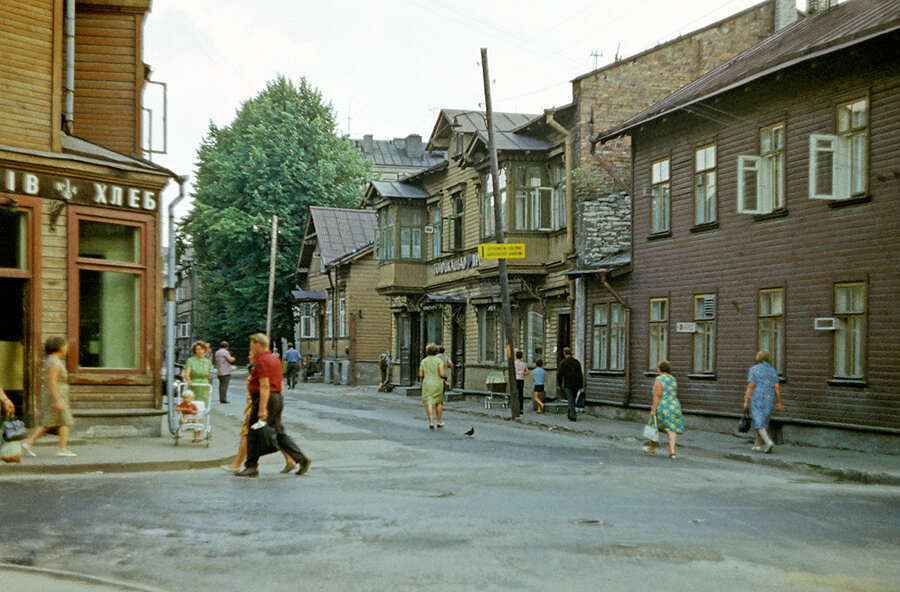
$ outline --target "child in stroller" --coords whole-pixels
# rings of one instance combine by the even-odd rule
[[[198,429],[194,431],[194,443],[202,442],[202,437],[203,419],[205,411],[205,402],[198,400],[195,401],[195,396],[192,390],[185,390],[182,394],[181,401],[175,408],[181,415],[182,424],[197,424]]]

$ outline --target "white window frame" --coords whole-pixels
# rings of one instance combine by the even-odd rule
[[[325,316],[326,328],[326,336],[330,339],[334,337],[334,331],[333,296],[329,295],[326,304],[326,312]]]
[[[693,336],[692,353],[692,372],[696,374],[711,374],[715,373],[716,349],[716,294],[701,294],[694,296],[693,303],[694,321],[697,328]]]
[[[617,302],[595,304],[593,308],[593,336],[592,369],[604,371],[623,371],[625,364],[625,308]]]
[[[499,314],[495,305],[481,307],[479,311],[478,325],[479,331],[479,358],[482,363],[493,364],[498,363],[503,354],[500,353],[499,332]],[[493,357],[498,359],[489,359],[487,348],[490,340],[493,344]],[[488,326],[488,318],[489,314],[492,318],[493,330],[493,335],[489,335]]]
[[[338,319],[339,337],[342,338],[347,337],[346,318],[346,302],[344,297],[340,297],[338,301]]]
[[[442,238],[443,234],[443,219],[441,209],[439,204],[435,204],[432,206],[431,217],[433,231],[432,234],[432,258],[436,259],[442,256],[443,244]]]
[[[868,290],[865,282],[849,282],[834,285],[834,315],[838,322],[838,327],[834,332],[833,377],[841,379],[865,379],[867,355],[866,347],[867,319],[868,314],[867,305]],[[858,306],[854,308],[841,306],[839,294],[840,290],[858,290],[860,293]]]
[[[421,260],[423,251],[422,247],[423,227],[423,212],[421,207],[407,206],[401,206],[398,216],[398,222],[400,233],[399,255],[401,260]],[[408,223],[404,219],[404,213],[408,214],[413,217],[413,221]]]
[[[481,231],[482,237],[487,238],[493,237],[496,233],[491,173],[489,171],[483,178],[483,182],[481,194]],[[499,171],[500,199],[501,212],[505,214],[507,189],[506,169],[501,167]]]
[[[310,339],[316,337],[315,325],[315,309],[316,305],[312,303],[304,303],[301,310],[300,325],[300,337],[303,339]]]
[[[785,123],[779,123],[760,129],[760,155],[738,155],[737,212],[741,214],[767,214],[785,208],[785,190]],[[769,150],[763,151],[765,134],[771,135]],[[780,138],[781,146],[777,145]]]
[[[671,179],[671,167],[669,158],[664,158],[651,163],[651,184],[650,225],[651,235],[671,231],[670,209],[671,189],[670,183]],[[655,215],[658,210],[659,216]],[[658,228],[656,223],[659,219]]]
[[[533,218],[531,226],[532,230],[545,231],[549,231],[553,230],[553,221],[554,189],[551,187],[545,187],[541,186],[533,188],[532,197],[532,212]],[[547,224],[542,224],[542,220],[545,216],[545,212]]]
[[[668,297],[650,298],[649,313],[648,342],[649,343],[648,366],[650,371],[657,371],[657,366],[660,361],[668,359],[668,341],[669,301]],[[654,304],[660,304],[661,302],[662,306],[654,307]]]
[[[557,162],[551,168],[551,183],[553,192],[551,200],[551,230],[559,230],[566,227],[566,209],[567,205],[566,198],[566,170],[564,162]]]
[[[717,145],[713,143],[696,148],[694,152],[694,178],[693,187],[694,221],[695,225],[711,224],[717,222]],[[700,187],[703,187],[703,200],[700,199]],[[702,209],[697,206],[702,204]],[[702,211],[702,219],[699,218]]]
[[[809,198],[834,201],[862,196],[867,192],[869,168],[868,158],[869,140],[869,111],[870,107],[868,98],[863,97],[839,104],[836,127],[837,134],[810,134],[809,181]],[[865,122],[860,126],[854,126],[852,120],[853,106],[864,102],[865,112]],[[820,187],[818,172],[821,165],[827,171],[831,189]],[[848,127],[844,128],[841,119],[841,109],[850,108],[850,122]],[[861,139],[863,147],[858,156],[854,155],[853,144]],[[858,190],[854,191],[854,172],[858,167],[860,177]],[[822,162],[830,158],[830,166]]]
[[[784,373],[784,360],[785,328],[784,320],[785,300],[785,292],[783,288],[769,288],[759,290],[758,303],[758,350],[764,350],[770,353],[772,360],[772,366],[780,373]],[[765,302],[769,295],[778,294],[778,298],[771,301],[766,307]],[[774,300],[778,301],[779,306],[777,310],[771,305]]]

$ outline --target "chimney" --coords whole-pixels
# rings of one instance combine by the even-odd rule
[[[837,0],[808,0],[807,9],[807,14],[811,15],[820,12],[827,10],[831,8],[837,4]]]
[[[791,24],[797,20],[797,15],[796,0],[775,0],[775,23],[774,30],[778,31]],[[815,0],[810,0],[810,3],[817,1]]]
[[[372,154],[374,151],[374,142],[372,134],[366,134],[363,138],[362,145],[362,149],[364,154]]]
[[[413,158],[422,158],[423,154],[422,137],[417,134],[409,134],[406,139],[406,149],[408,157]]]

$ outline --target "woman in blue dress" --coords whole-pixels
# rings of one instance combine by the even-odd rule
[[[669,458],[676,459],[676,449],[677,435],[684,432],[682,411],[677,396],[677,381],[671,374],[671,364],[664,360],[659,362],[658,367],[659,374],[654,382],[650,414],[651,420],[655,421],[656,426],[659,432],[667,431]],[[648,454],[655,454],[656,442],[651,442],[641,449]]]
[[[782,409],[782,398],[778,372],[771,364],[771,357],[769,351],[758,351],[756,358],[757,364],[750,368],[748,375],[748,384],[744,399],[744,409],[749,409],[752,417],[753,427],[757,433],[753,450],[771,453],[774,449],[774,444],[767,431],[772,411]]]

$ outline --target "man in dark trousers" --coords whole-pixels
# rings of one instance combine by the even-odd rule
[[[281,361],[269,351],[269,338],[260,332],[250,336],[250,350],[255,359],[248,383],[248,389],[251,395],[252,403],[249,423],[251,427],[248,439],[248,454],[244,469],[235,475],[245,477],[258,477],[258,463],[260,454],[254,438],[252,426],[260,419],[277,431],[277,447],[291,457],[295,464],[286,466],[282,472],[289,472],[298,466],[297,475],[306,473],[311,463],[293,440],[286,433],[281,422],[281,414],[283,409],[282,384],[283,371]]]
[[[565,347],[563,351],[564,359],[560,364],[557,371],[557,387],[564,389],[568,403],[568,419],[571,421],[577,421],[576,410],[576,397],[583,389],[583,376],[581,364],[578,360],[572,357],[572,352],[569,347]]]

